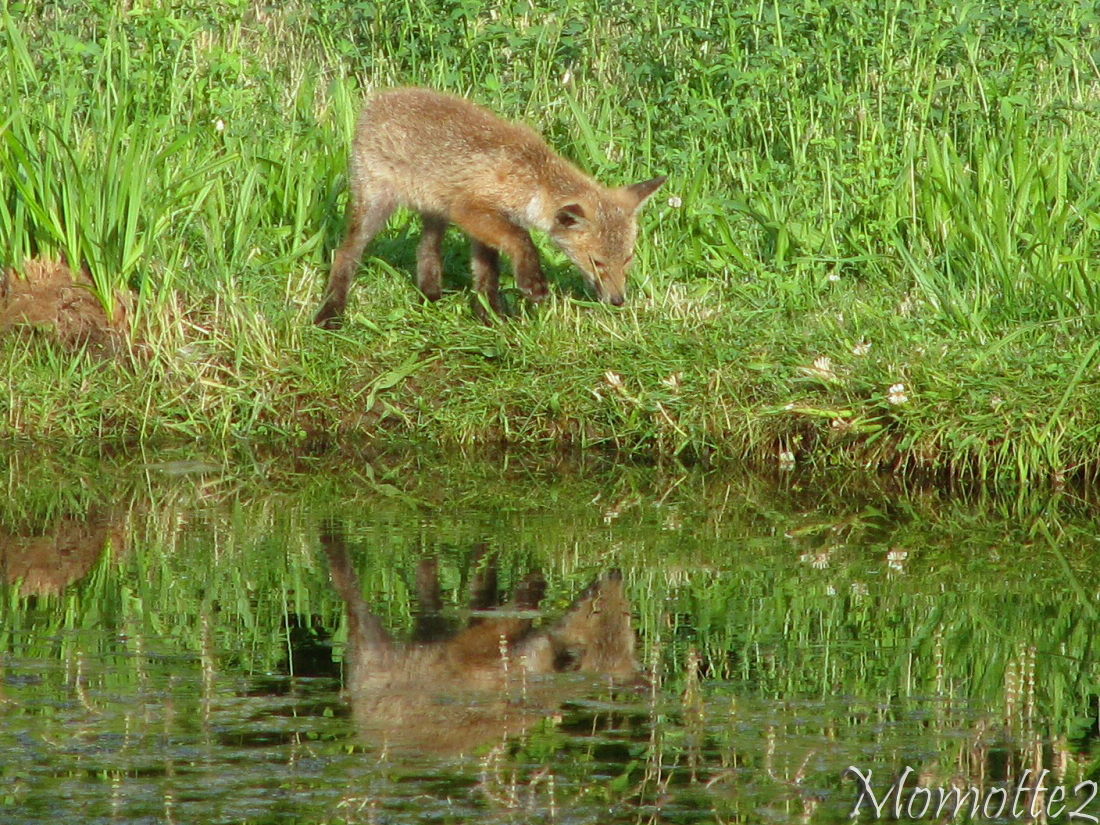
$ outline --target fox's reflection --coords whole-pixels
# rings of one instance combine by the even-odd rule
[[[414,642],[396,644],[363,598],[360,583],[350,562],[344,537],[338,529],[327,528],[321,533],[335,587],[346,606],[348,628],[345,679],[354,719],[368,741],[392,749],[456,754],[521,732],[570,698],[578,697],[610,679],[620,683],[641,683],[634,655],[635,640],[631,622],[631,606],[624,593],[621,573],[614,571],[597,578],[556,622],[535,628],[534,615],[546,586],[540,574],[530,575],[518,585],[510,603],[500,610],[488,610],[496,589],[491,561],[473,581],[473,607],[482,609],[466,628],[448,634],[439,621],[440,596],[434,561],[424,561],[418,570],[417,587],[421,610]],[[559,675],[572,670],[589,677]]]

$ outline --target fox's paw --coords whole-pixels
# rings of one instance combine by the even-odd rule
[[[442,281],[443,269],[441,260],[433,256],[423,256],[418,260],[417,277],[417,284],[425,299],[430,302],[438,301],[442,294]]]
[[[480,293],[475,292],[470,300],[471,308],[476,319],[481,323],[487,326],[492,326],[499,322],[506,322],[508,318],[508,312],[499,296],[494,300]]]
[[[425,301],[429,303],[432,303],[440,300],[442,296],[442,288],[437,284],[427,287],[421,287],[420,290]]]
[[[337,329],[342,325],[343,319],[343,310],[330,303],[325,303],[317,313],[314,319],[314,324],[324,329],[331,330]]]
[[[549,289],[546,280],[542,279],[521,286],[521,290],[527,299],[534,303],[539,303],[547,299],[549,295]]]

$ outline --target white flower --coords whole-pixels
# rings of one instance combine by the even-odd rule
[[[853,355],[860,356],[866,355],[869,351],[871,347],[871,342],[865,341],[853,346],[852,351]]]
[[[905,384],[899,382],[890,386],[888,391],[889,393],[888,400],[890,404],[897,405],[904,404],[909,400],[905,391],[906,389]]]
[[[779,454],[778,459],[781,468],[790,468],[794,466],[796,462],[795,456],[793,452],[789,450],[782,450]]]
[[[827,277],[827,281],[833,283],[841,281],[841,276],[835,272],[830,272]]]
[[[572,74],[571,69],[567,69],[563,75],[560,82],[561,85],[569,85],[572,81]]]
[[[213,123],[215,130],[220,133],[225,131],[225,123],[223,119],[219,117]]]
[[[682,206],[682,199],[678,196],[669,196],[667,203],[670,208],[677,209]]]
[[[823,355],[816,358],[813,363],[812,367],[802,368],[804,373],[813,377],[829,381],[836,381],[837,377],[833,369],[831,358]]]
[[[888,566],[893,570],[900,572],[904,570],[904,564],[908,556],[908,551],[901,549],[891,549],[887,555]]]
[[[824,569],[829,567],[830,563],[830,551],[821,551],[814,553],[810,552],[804,553],[800,556],[800,562],[808,565],[815,569]]]

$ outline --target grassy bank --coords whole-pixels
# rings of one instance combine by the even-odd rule
[[[496,12],[475,3],[285,4],[85,4],[79,13],[40,3],[9,3],[0,30],[5,56],[0,72],[0,263],[21,269],[33,258],[81,261],[102,307],[134,330],[134,343],[113,356],[73,350],[44,335],[0,336],[0,438],[333,445],[348,439],[602,447],[642,456],[856,465],[1015,481],[1095,475],[1100,465],[1100,284],[1096,274],[1100,193],[1097,165],[1100,19],[1089,5],[1055,3],[670,4],[646,9],[573,0]],[[618,311],[586,301],[577,274],[539,239],[555,293],[548,304],[490,329],[474,322],[465,285],[466,249],[457,234],[447,245],[447,266],[455,287],[438,306],[421,307],[410,280],[417,221],[402,214],[369,251],[343,332],[323,333],[309,324],[341,226],[346,148],[363,91],[397,83],[429,84],[468,95],[539,128],[561,152],[612,183],[668,172],[671,180],[645,214],[628,306]]]

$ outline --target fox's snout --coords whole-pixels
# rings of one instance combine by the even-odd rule
[[[593,294],[599,301],[617,307],[624,306],[626,289],[625,278],[621,280],[618,286],[599,276],[585,273],[587,284]]]
[[[598,269],[592,273],[585,273],[589,286],[599,301],[618,307],[624,306],[627,289],[625,269],[621,273],[616,273]]]

